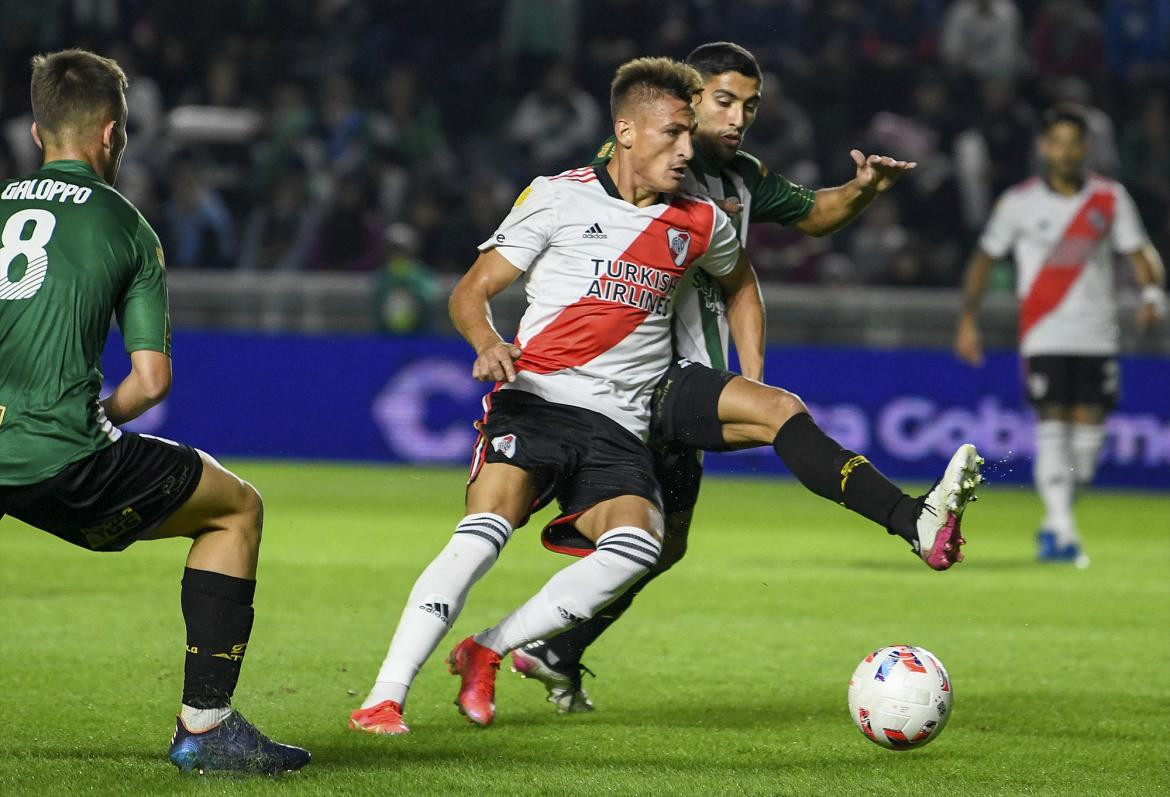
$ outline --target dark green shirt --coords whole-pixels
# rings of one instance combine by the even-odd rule
[[[170,329],[162,250],[156,234],[135,208],[82,161],[53,161],[29,176],[0,182],[0,485],[32,484],[50,478],[70,464],[108,446],[121,434],[105,417],[97,401],[102,384],[100,357],[115,314],[128,351],[152,350],[170,354]]]

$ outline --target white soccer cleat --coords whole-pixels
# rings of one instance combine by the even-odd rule
[[[966,506],[977,498],[975,491],[983,479],[978,470],[984,462],[972,444],[962,444],[952,457],[942,477],[922,499],[922,508],[916,522],[918,538],[913,547],[915,551],[930,568],[943,571],[964,559],[961,547],[966,541],[961,534],[961,519]]]
[[[575,674],[567,674],[553,668],[545,659],[545,644],[541,641],[534,641],[512,652],[512,670],[527,679],[533,679],[544,685],[547,691],[547,700],[554,705],[560,714],[588,712],[595,708],[581,684],[581,671],[586,669],[580,664]]]

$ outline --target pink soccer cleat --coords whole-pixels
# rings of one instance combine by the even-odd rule
[[[966,541],[961,534],[961,519],[967,504],[977,499],[975,491],[982,479],[978,470],[984,462],[972,444],[963,444],[952,457],[942,477],[921,500],[922,508],[917,520],[918,537],[913,546],[915,551],[928,566],[936,570],[945,570],[963,559],[961,547]]]

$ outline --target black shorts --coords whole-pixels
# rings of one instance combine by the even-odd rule
[[[1043,355],[1026,358],[1026,387],[1029,399],[1036,408],[1053,405],[1068,407],[1081,405],[1099,407],[1107,411],[1115,407],[1120,397],[1120,367],[1116,356]]]
[[[651,439],[661,446],[677,445],[712,451],[727,450],[718,413],[719,398],[726,385],[737,375],[728,371],[715,369],[683,359],[677,361],[670,366],[655,388],[652,400]]]
[[[556,498],[561,512],[558,523],[568,523],[596,504],[619,496],[634,495],[644,498],[661,510],[662,500],[649,448],[628,431],[607,417],[593,411],[547,401],[530,393],[508,389],[490,393],[488,412],[476,426],[480,433],[468,484],[475,480],[484,463],[503,463],[522,468],[533,477],[536,497],[530,511],[535,512]]]
[[[55,476],[33,485],[0,486],[0,515],[8,514],[28,524],[89,550],[106,552],[119,551],[156,529],[187,501],[199,483],[204,463],[196,450],[188,446],[159,438],[124,432],[117,441],[92,455],[71,464]]]

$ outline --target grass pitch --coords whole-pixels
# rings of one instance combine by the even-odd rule
[[[315,761],[303,772],[276,780],[181,777],[164,759],[181,686],[183,632],[178,591],[185,546],[181,540],[140,544],[121,555],[89,554],[5,518],[0,536],[0,794],[18,794],[712,794],[1158,794],[1170,787],[1170,690],[1164,677],[1170,645],[1170,494],[1095,492],[1077,509],[1093,563],[1086,571],[1031,562],[1038,503],[1026,488],[990,484],[967,518],[968,562],[947,573],[933,573],[916,561],[900,542],[790,482],[707,480],[685,562],[649,588],[585,659],[599,676],[586,684],[599,709],[591,715],[556,716],[538,685],[501,671],[496,725],[486,730],[469,727],[452,705],[457,683],[440,664],[451,643],[492,623],[568,561],[539,547],[536,522],[517,533],[501,561],[473,593],[454,630],[419,676],[409,706],[410,737],[381,738],[345,731],[345,722],[372,682],[413,579],[446,540],[461,514],[462,474],[458,471],[241,462],[235,468],[265,494],[267,515],[255,628],[236,705],[271,736],[311,748]],[[925,646],[947,664],[957,690],[952,721],[937,741],[919,751],[892,753],[865,741],[846,715],[846,684],[854,665],[872,649],[899,641]]]

